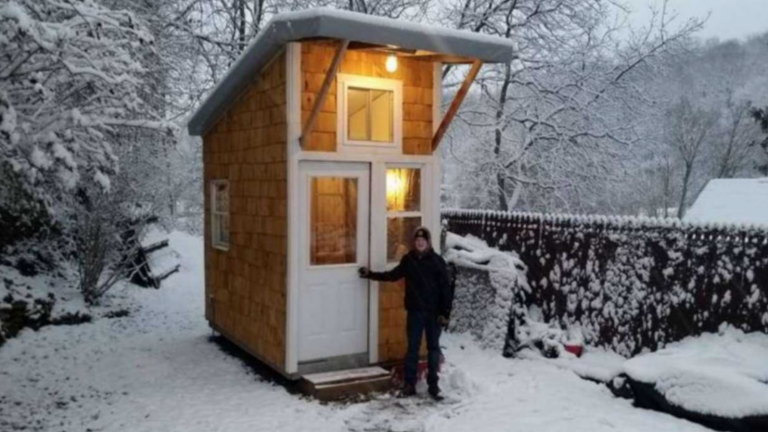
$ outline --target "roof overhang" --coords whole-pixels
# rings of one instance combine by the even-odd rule
[[[382,47],[419,53],[447,63],[468,63],[479,60],[484,63],[504,63],[512,61],[516,56],[512,42],[502,38],[470,32],[425,25],[341,10],[319,8],[309,10],[279,14],[269,21],[189,120],[188,127],[190,135],[199,136],[205,133],[218,119],[221,112],[226,109],[251,81],[255,72],[259,71],[290,42],[315,39],[329,39],[348,40],[362,47],[368,46],[372,48]]]

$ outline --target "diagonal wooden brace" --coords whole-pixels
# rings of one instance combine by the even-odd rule
[[[313,108],[302,131],[300,139],[300,143],[302,150],[305,146],[305,141],[310,135],[314,127],[315,122],[329,91],[332,82],[340,66],[341,62],[350,42],[349,40],[341,40],[318,94],[317,95]]]
[[[460,88],[456,94],[450,106],[444,116],[432,140],[432,151],[434,152],[438,147],[449,126],[466,96],[480,69],[482,65],[481,60],[475,60],[472,65]]]

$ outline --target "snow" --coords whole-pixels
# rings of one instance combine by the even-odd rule
[[[688,222],[709,222],[733,224],[749,224],[758,225],[768,228],[768,177],[763,178],[743,179],[711,179],[683,219]]]
[[[44,152],[40,150],[37,146],[34,146],[30,154],[30,163],[34,166],[41,170],[49,168],[53,163]]]
[[[730,418],[768,414],[768,335],[761,333],[746,333],[728,326],[723,326],[718,334],[708,334],[688,338],[680,342],[668,345],[665,349],[633,358],[624,364],[623,371],[636,381],[655,385],[656,390],[663,394],[670,403],[690,411]]]
[[[468,335],[444,334],[442,341],[446,361],[441,381],[447,400],[437,405],[424,398],[401,400],[383,394],[368,402],[322,404],[292,394],[254,374],[242,361],[222,351],[209,337],[211,333],[203,316],[204,289],[202,239],[174,232],[170,236],[171,248],[182,252],[182,270],[165,281],[161,290],[143,290],[126,284],[107,294],[113,302],[135,303],[137,307],[127,318],[101,319],[83,325],[46,327],[37,332],[26,330],[0,349],[0,430],[13,430],[14,425],[27,425],[27,430],[172,431],[198,432],[279,431],[311,430],[320,432],[378,430],[403,431],[464,431],[555,432],[660,431],[705,432],[705,428],[664,414],[633,408],[630,401],[614,398],[605,386],[585,381],[571,371],[544,361],[505,359],[495,351],[484,350]]]
[[[104,174],[99,170],[96,170],[94,174],[94,180],[101,185],[102,189],[107,192],[109,192],[111,187],[111,182],[108,176]]]
[[[147,260],[153,276],[158,277],[175,268],[179,263],[179,256],[177,252],[170,248],[164,248],[153,252],[148,256]]]
[[[486,242],[473,236],[461,236],[451,233],[447,233],[445,242],[446,250],[444,255],[447,261],[460,266],[481,270],[488,271],[493,285],[500,288],[510,288],[518,285],[526,291],[530,291],[525,274],[527,267],[515,254],[502,252],[495,248],[489,247]]]
[[[28,308],[32,308],[36,300],[50,301],[52,296],[56,298],[49,318],[54,321],[67,315],[86,315],[90,314],[81,294],[73,281],[75,269],[68,267],[62,268],[62,278],[44,274],[33,277],[23,275],[14,267],[0,265],[0,308],[7,304],[3,302],[9,294],[14,300],[22,300],[28,303]]]
[[[350,370],[335,371],[331,372],[317,373],[303,376],[306,380],[310,381],[316,385],[325,384],[347,380],[354,379],[358,380],[375,377],[379,376],[383,374],[387,374],[386,370],[380,367],[369,367]]]
[[[274,18],[272,22],[285,22],[289,24],[293,21],[321,17],[334,17],[340,19],[353,21],[396,32],[406,30],[427,34],[437,37],[450,37],[497,45],[505,45],[511,50],[516,50],[517,46],[513,41],[481,33],[413,22],[406,20],[398,20],[374,15],[327,7],[319,7],[293,12],[282,13]]]
[[[594,348],[588,347],[580,358],[573,355],[564,355],[561,357],[551,359],[543,357],[540,353],[532,350],[525,350],[518,354],[520,358],[543,361],[564,369],[569,370],[582,378],[604,383],[609,382],[622,372],[624,363],[627,362],[625,358],[611,351],[599,348]]]

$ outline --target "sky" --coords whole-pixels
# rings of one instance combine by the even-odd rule
[[[679,13],[679,18],[681,22],[689,17],[705,17],[710,13],[712,13],[704,28],[698,35],[704,38],[717,38],[724,40],[737,38],[742,39],[758,33],[768,32],[768,0],[670,0],[669,4],[672,9]],[[621,0],[634,10],[631,20],[633,26],[641,26],[649,20],[651,16],[649,5],[660,5],[663,0]]]

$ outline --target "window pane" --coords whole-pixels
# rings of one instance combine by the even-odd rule
[[[215,185],[214,203],[216,212],[229,212],[229,200],[228,183],[224,182],[216,182]]]
[[[352,140],[369,141],[368,126],[368,105],[369,91],[365,89],[349,88],[347,92],[348,128],[348,139]]]
[[[382,142],[393,142],[393,91],[387,91],[375,90],[371,92],[371,141]]]
[[[387,262],[398,262],[411,248],[413,232],[421,225],[421,217],[416,217],[388,218],[387,223]]]
[[[421,189],[420,176],[421,170],[417,168],[392,168],[387,169],[386,178],[387,211],[420,211]]]
[[[356,262],[357,218],[357,179],[351,178],[327,177],[315,177],[311,179],[310,216],[310,265],[344,264]]]
[[[219,230],[219,243],[226,245],[230,244],[229,243],[229,217],[228,213],[223,215],[219,216],[220,225]]]
[[[393,142],[394,138],[394,92],[387,90],[377,90],[349,87],[347,91],[347,139],[358,141]]]

